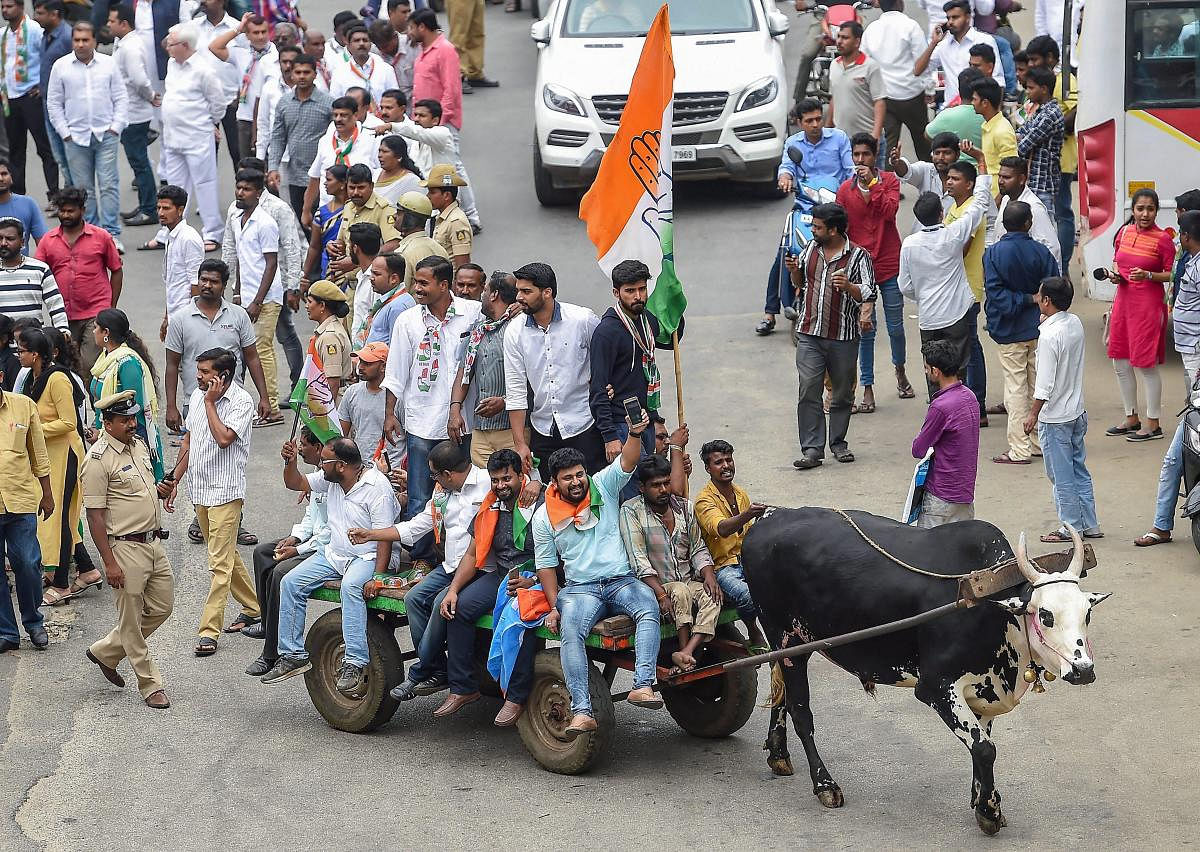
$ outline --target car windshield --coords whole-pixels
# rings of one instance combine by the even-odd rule
[[[569,37],[625,37],[645,35],[662,4],[662,0],[571,0],[565,19],[563,33]],[[668,0],[673,35],[689,35],[754,31],[757,26],[751,0]]]

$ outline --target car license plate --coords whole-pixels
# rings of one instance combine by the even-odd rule
[[[695,162],[697,159],[697,152],[695,147],[691,146],[677,147],[672,147],[672,162]]]

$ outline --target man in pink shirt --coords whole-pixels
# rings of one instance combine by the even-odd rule
[[[58,194],[57,202],[60,225],[48,231],[38,244],[35,256],[50,267],[64,299],[71,337],[79,345],[84,375],[89,373],[99,354],[99,348],[94,338],[95,319],[100,311],[117,305],[123,282],[122,262],[112,236],[102,228],[84,222],[87,190],[77,187],[67,187]]]
[[[460,151],[460,136],[462,124],[462,97],[463,91],[458,50],[443,35],[435,13],[430,9],[419,9],[408,18],[408,35],[410,43],[421,46],[421,52],[415,61],[413,75],[412,104],[426,99],[438,101],[442,107],[441,123],[448,127],[454,139],[454,168],[466,183],[460,194],[459,203],[477,235],[482,229],[481,220],[475,204],[471,181],[462,162]]]

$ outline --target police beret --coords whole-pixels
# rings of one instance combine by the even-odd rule
[[[143,409],[135,400],[135,392],[131,389],[100,398],[95,404],[95,408],[109,415],[132,416],[141,413]]]

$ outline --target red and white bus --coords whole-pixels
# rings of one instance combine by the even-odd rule
[[[1093,279],[1090,271],[1111,266],[1115,232],[1128,219],[1130,194],[1143,186],[1156,190],[1161,200],[1159,227],[1173,228],[1177,225],[1174,198],[1187,189],[1200,187],[1200,0],[1107,0],[1087,5],[1078,44],[1078,88],[1080,95],[1075,122],[1079,149],[1079,183],[1084,265],[1089,297],[1111,300],[1115,285]]]

